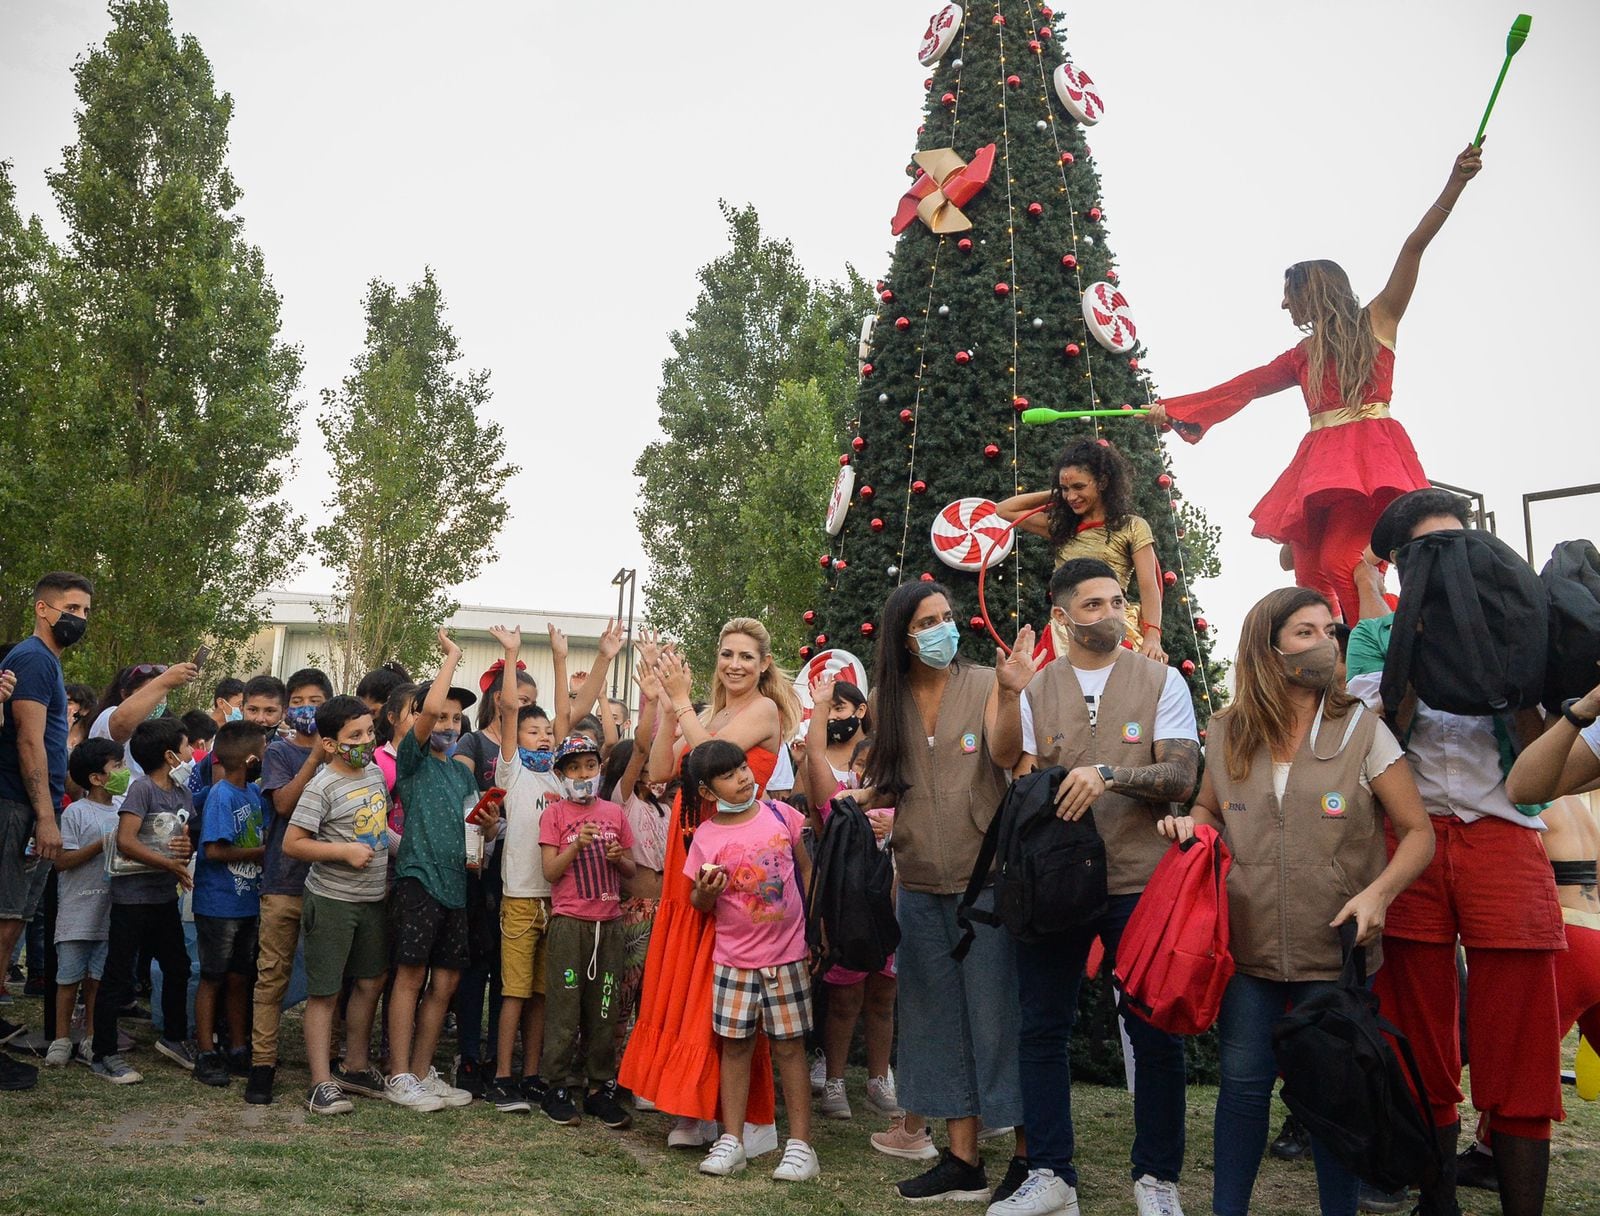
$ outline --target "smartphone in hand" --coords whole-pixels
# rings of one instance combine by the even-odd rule
[[[193,665],[197,668],[203,668],[211,652],[209,645],[202,644],[197,649],[192,660]]]

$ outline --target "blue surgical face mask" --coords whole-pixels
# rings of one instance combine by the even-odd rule
[[[440,729],[431,732],[429,740],[430,746],[433,750],[449,752],[458,740],[460,735],[459,730],[451,729]]]
[[[301,705],[288,708],[285,712],[284,719],[297,733],[309,735],[317,734],[316,715],[317,707],[313,705]]]
[[[226,719],[227,722],[235,722],[243,720],[243,712],[241,708],[236,707],[229,710]]]
[[[717,807],[718,813],[727,814],[739,814],[748,810],[756,803],[756,795],[753,790],[750,797],[742,803],[731,803],[720,798],[717,799]]]
[[[550,773],[553,764],[554,752],[549,749],[527,749],[519,746],[518,751],[520,761],[527,769],[539,773]]]
[[[947,621],[936,624],[911,635],[916,643],[916,653],[923,663],[935,669],[946,669],[955,659],[960,638],[959,628],[952,622]]]

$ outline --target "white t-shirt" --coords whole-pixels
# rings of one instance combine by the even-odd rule
[[[495,783],[507,792],[503,805],[504,827],[502,835],[504,896],[514,898],[551,898],[551,885],[544,875],[539,837],[542,816],[547,805],[561,799],[559,780],[554,773],[539,773],[527,768],[518,757],[508,761],[501,755],[496,756]]]
[[[109,724],[112,715],[118,707],[112,705],[99,713],[91,726],[88,738],[112,739]],[[129,739],[123,743],[125,765],[132,771],[134,780],[143,776],[146,772],[131,755],[131,734]],[[120,804],[120,798],[115,800]]]
[[[1386,724],[1380,721],[1376,727],[1371,744],[1363,762],[1359,783],[1362,788],[1370,791],[1370,780],[1382,775],[1396,761],[1403,757],[1404,751]],[[1284,797],[1292,763],[1274,761],[1273,766],[1274,791],[1280,802]]]
[[[1185,739],[1198,742],[1198,729],[1192,701],[1186,681],[1176,669],[1169,667],[1156,712],[1153,741]],[[1092,726],[1097,723],[1098,705],[1115,664],[1110,664],[1103,668],[1088,670],[1073,667],[1074,674],[1083,692]],[[1030,701],[1025,693],[1021,699],[1021,719],[1024,751],[1033,755],[1039,754]]]
[[[781,745],[778,751],[777,759],[772,776],[765,787],[769,790],[789,791],[795,787],[795,772],[787,745]]]
[[[1581,730],[1580,735],[1585,741],[1598,758],[1600,758],[1600,719]]]

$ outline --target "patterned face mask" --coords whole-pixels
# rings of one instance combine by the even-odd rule
[[[337,749],[338,755],[343,762],[350,767],[363,770],[371,762],[377,748],[373,742],[355,744],[338,744]]]
[[[443,751],[448,753],[458,740],[460,735],[459,730],[451,729],[441,729],[431,732],[429,742],[432,749],[436,751]]]
[[[301,734],[311,735],[317,733],[316,718],[317,707],[313,705],[291,706],[285,713],[285,719],[295,731]]]

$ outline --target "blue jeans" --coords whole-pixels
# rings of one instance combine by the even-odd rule
[[[1051,1169],[1071,1186],[1077,1186],[1071,1101],[1070,1048],[1081,980],[1093,940],[1098,936],[1105,946],[1107,970],[1114,965],[1117,945],[1139,897],[1135,894],[1111,897],[1106,913],[1095,922],[1047,941],[1016,944],[1021,1015],[1020,1066],[1029,1166]],[[1133,1179],[1145,1175],[1173,1183],[1179,1179],[1185,1148],[1186,1074],[1183,1039],[1156,1029],[1131,1012],[1123,1013],[1135,1060],[1134,1135],[1131,1155]]]
[[[1328,981],[1278,982],[1236,973],[1224,995],[1219,1018],[1221,1083],[1215,1111],[1213,1211],[1220,1216],[1245,1216],[1249,1209],[1254,1183],[1268,1138],[1271,1094],[1278,1073],[1271,1042],[1271,1027],[1284,1013],[1312,995],[1336,986]],[[1312,1141],[1322,1216],[1354,1216],[1357,1210],[1358,1180],[1328,1154],[1314,1137]]]

